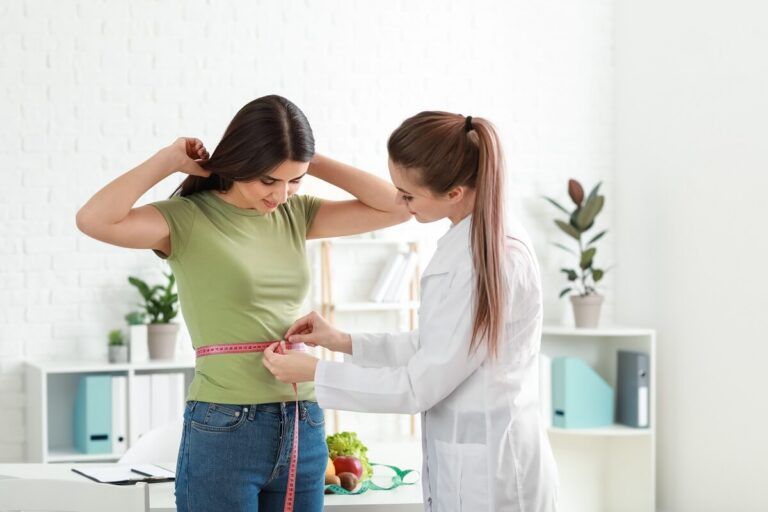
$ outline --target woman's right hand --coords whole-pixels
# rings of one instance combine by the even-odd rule
[[[351,336],[336,329],[329,324],[322,316],[315,312],[312,312],[298,320],[289,328],[285,335],[285,340],[291,343],[304,343],[310,346],[321,346],[336,352],[352,353],[352,347]]]
[[[196,138],[180,137],[172,144],[163,150],[172,155],[174,159],[176,170],[191,175],[206,177],[210,176],[211,172],[202,168],[200,164],[208,160],[210,155],[201,140]]]

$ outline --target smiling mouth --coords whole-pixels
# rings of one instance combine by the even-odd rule
[[[277,207],[277,203],[272,203],[266,200],[263,200],[264,203],[271,209],[271,208],[275,208]]]

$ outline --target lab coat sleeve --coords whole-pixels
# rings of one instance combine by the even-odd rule
[[[421,325],[419,347],[405,366],[376,368],[364,367],[355,364],[326,361],[319,361],[315,375],[315,389],[318,402],[324,408],[358,411],[413,414],[429,409],[446,397],[479,367],[486,358],[486,345],[481,343],[477,349],[469,353],[474,295],[473,271],[459,270],[439,307],[441,314]]]
[[[508,244],[507,259],[507,280],[509,287],[510,302],[506,330],[506,341],[502,349],[511,351],[510,357],[504,359],[516,364],[525,364],[529,359],[537,354],[540,348],[542,319],[543,313],[541,283],[535,255],[520,241],[514,240]]]
[[[356,333],[351,335],[352,343],[352,355],[345,355],[344,360],[360,366],[371,367],[404,366],[417,351],[419,340],[419,333],[417,329],[409,332],[392,334]]]

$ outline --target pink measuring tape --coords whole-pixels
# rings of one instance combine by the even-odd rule
[[[295,428],[292,443],[292,448],[289,469],[288,481],[286,491],[286,497],[284,505],[284,512],[292,512],[295,500],[295,482],[298,462],[299,434],[299,415],[298,392],[296,383],[292,383],[295,399],[295,409],[294,420]],[[201,357],[211,355],[256,352],[264,352],[269,346],[276,342],[256,342],[254,343],[222,344],[204,346],[196,349],[196,356]],[[302,343],[290,343],[286,342],[284,347],[288,350],[303,350],[306,346]],[[282,345],[278,345],[276,352],[283,353]]]

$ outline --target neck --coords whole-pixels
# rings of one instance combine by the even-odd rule
[[[468,216],[474,211],[475,199],[475,195],[473,191],[466,196],[465,201],[463,201],[457,205],[455,212],[451,213],[448,217],[451,221],[453,225],[456,225]]]

